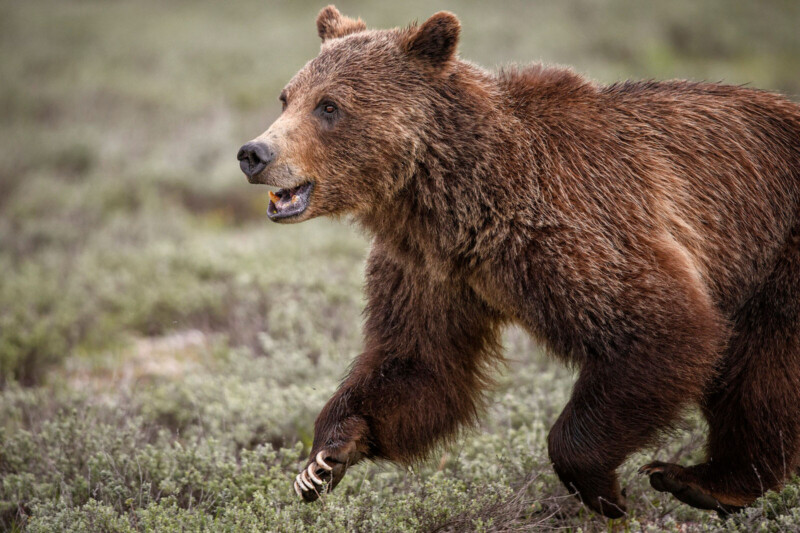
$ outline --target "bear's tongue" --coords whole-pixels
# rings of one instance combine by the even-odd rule
[[[275,192],[269,191],[270,203],[267,210],[268,217],[274,220],[300,214],[307,208],[309,196],[312,188],[312,183],[307,183],[294,188],[280,189]]]
[[[281,211],[292,205],[296,205],[300,198],[294,192],[291,188],[290,190],[279,190],[277,194],[271,191],[269,193],[270,198],[277,211]]]

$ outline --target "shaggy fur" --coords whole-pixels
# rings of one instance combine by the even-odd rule
[[[536,65],[490,73],[455,56],[460,24],[452,14],[438,13],[419,27],[367,31],[362,22],[343,17],[331,5],[317,19],[323,50],[286,85],[284,114],[256,142],[266,143],[279,154],[256,181],[281,186],[315,183],[309,207],[291,222],[323,215],[351,214],[374,239],[368,263],[365,349],[317,419],[309,469],[336,484],[348,466],[364,457],[410,463],[477,418],[489,367],[498,357],[498,336],[504,324],[520,324],[559,358],[581,369],[571,399],[549,434],[549,452],[557,475],[590,507],[612,518],[626,512],[615,471],[630,454],[650,444],[692,404],[700,404],[710,426],[706,463],[686,468],[656,463],[645,468],[654,486],[698,507],[732,510],[779,486],[800,463],[800,109],[779,95],[741,87],[680,81],[624,83],[601,87],[566,69]],[[321,102],[334,102],[337,113],[322,118],[316,110]],[[308,500],[317,498],[317,485],[298,488]]]

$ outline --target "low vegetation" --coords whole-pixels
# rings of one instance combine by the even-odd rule
[[[691,509],[655,492],[634,472],[651,458],[697,460],[702,456],[703,424],[696,412],[659,447],[623,466],[631,516],[611,523],[589,513],[568,495],[553,474],[546,453],[546,434],[569,395],[574,373],[548,358],[519,330],[510,330],[505,339],[508,367],[501,371],[482,425],[412,469],[367,463],[351,470],[337,491],[312,506],[298,502],[290,484],[311,444],[313,419],[360,348],[363,265],[369,243],[344,221],[319,220],[292,227],[267,224],[265,190],[245,184],[233,158],[240,144],[263,130],[280,110],[276,98],[283,83],[318,49],[313,16],[322,5],[305,2],[121,2],[36,0],[0,4],[0,136],[0,343],[0,531],[537,531],[550,529],[640,531],[797,531],[800,527],[800,481],[728,520]],[[729,1],[650,3],[579,0],[493,5],[473,1],[435,5],[417,0],[386,7],[353,0],[338,7],[377,26],[399,25],[443,7],[457,12],[464,26],[462,54],[486,65],[538,59],[571,64],[604,82],[629,77],[720,79],[800,94],[800,3]]]

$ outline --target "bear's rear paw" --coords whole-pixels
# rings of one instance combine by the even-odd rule
[[[343,477],[348,467],[355,463],[361,458],[361,454],[357,452],[354,442],[341,448],[320,450],[301,472],[296,476],[293,486],[296,493],[307,502],[312,502],[318,499],[322,493],[331,491]]]
[[[722,516],[737,512],[742,509],[742,506],[723,502],[709,491],[705,491],[684,467],[671,463],[666,463],[658,461],[654,461],[640,468],[638,473],[649,476],[651,486],[661,492],[669,492],[682,502],[699,509],[716,511]]]

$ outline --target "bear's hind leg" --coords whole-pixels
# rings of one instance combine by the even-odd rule
[[[707,446],[707,462],[686,468],[662,463],[653,463],[642,468],[642,472],[650,475],[653,488],[675,494],[678,499],[696,507],[728,512],[749,504],[768,490],[779,488],[800,466],[800,244],[800,235],[796,234],[790,240],[772,274],[762,288],[735,317],[734,330],[721,371],[706,395],[702,406],[710,428]]]

